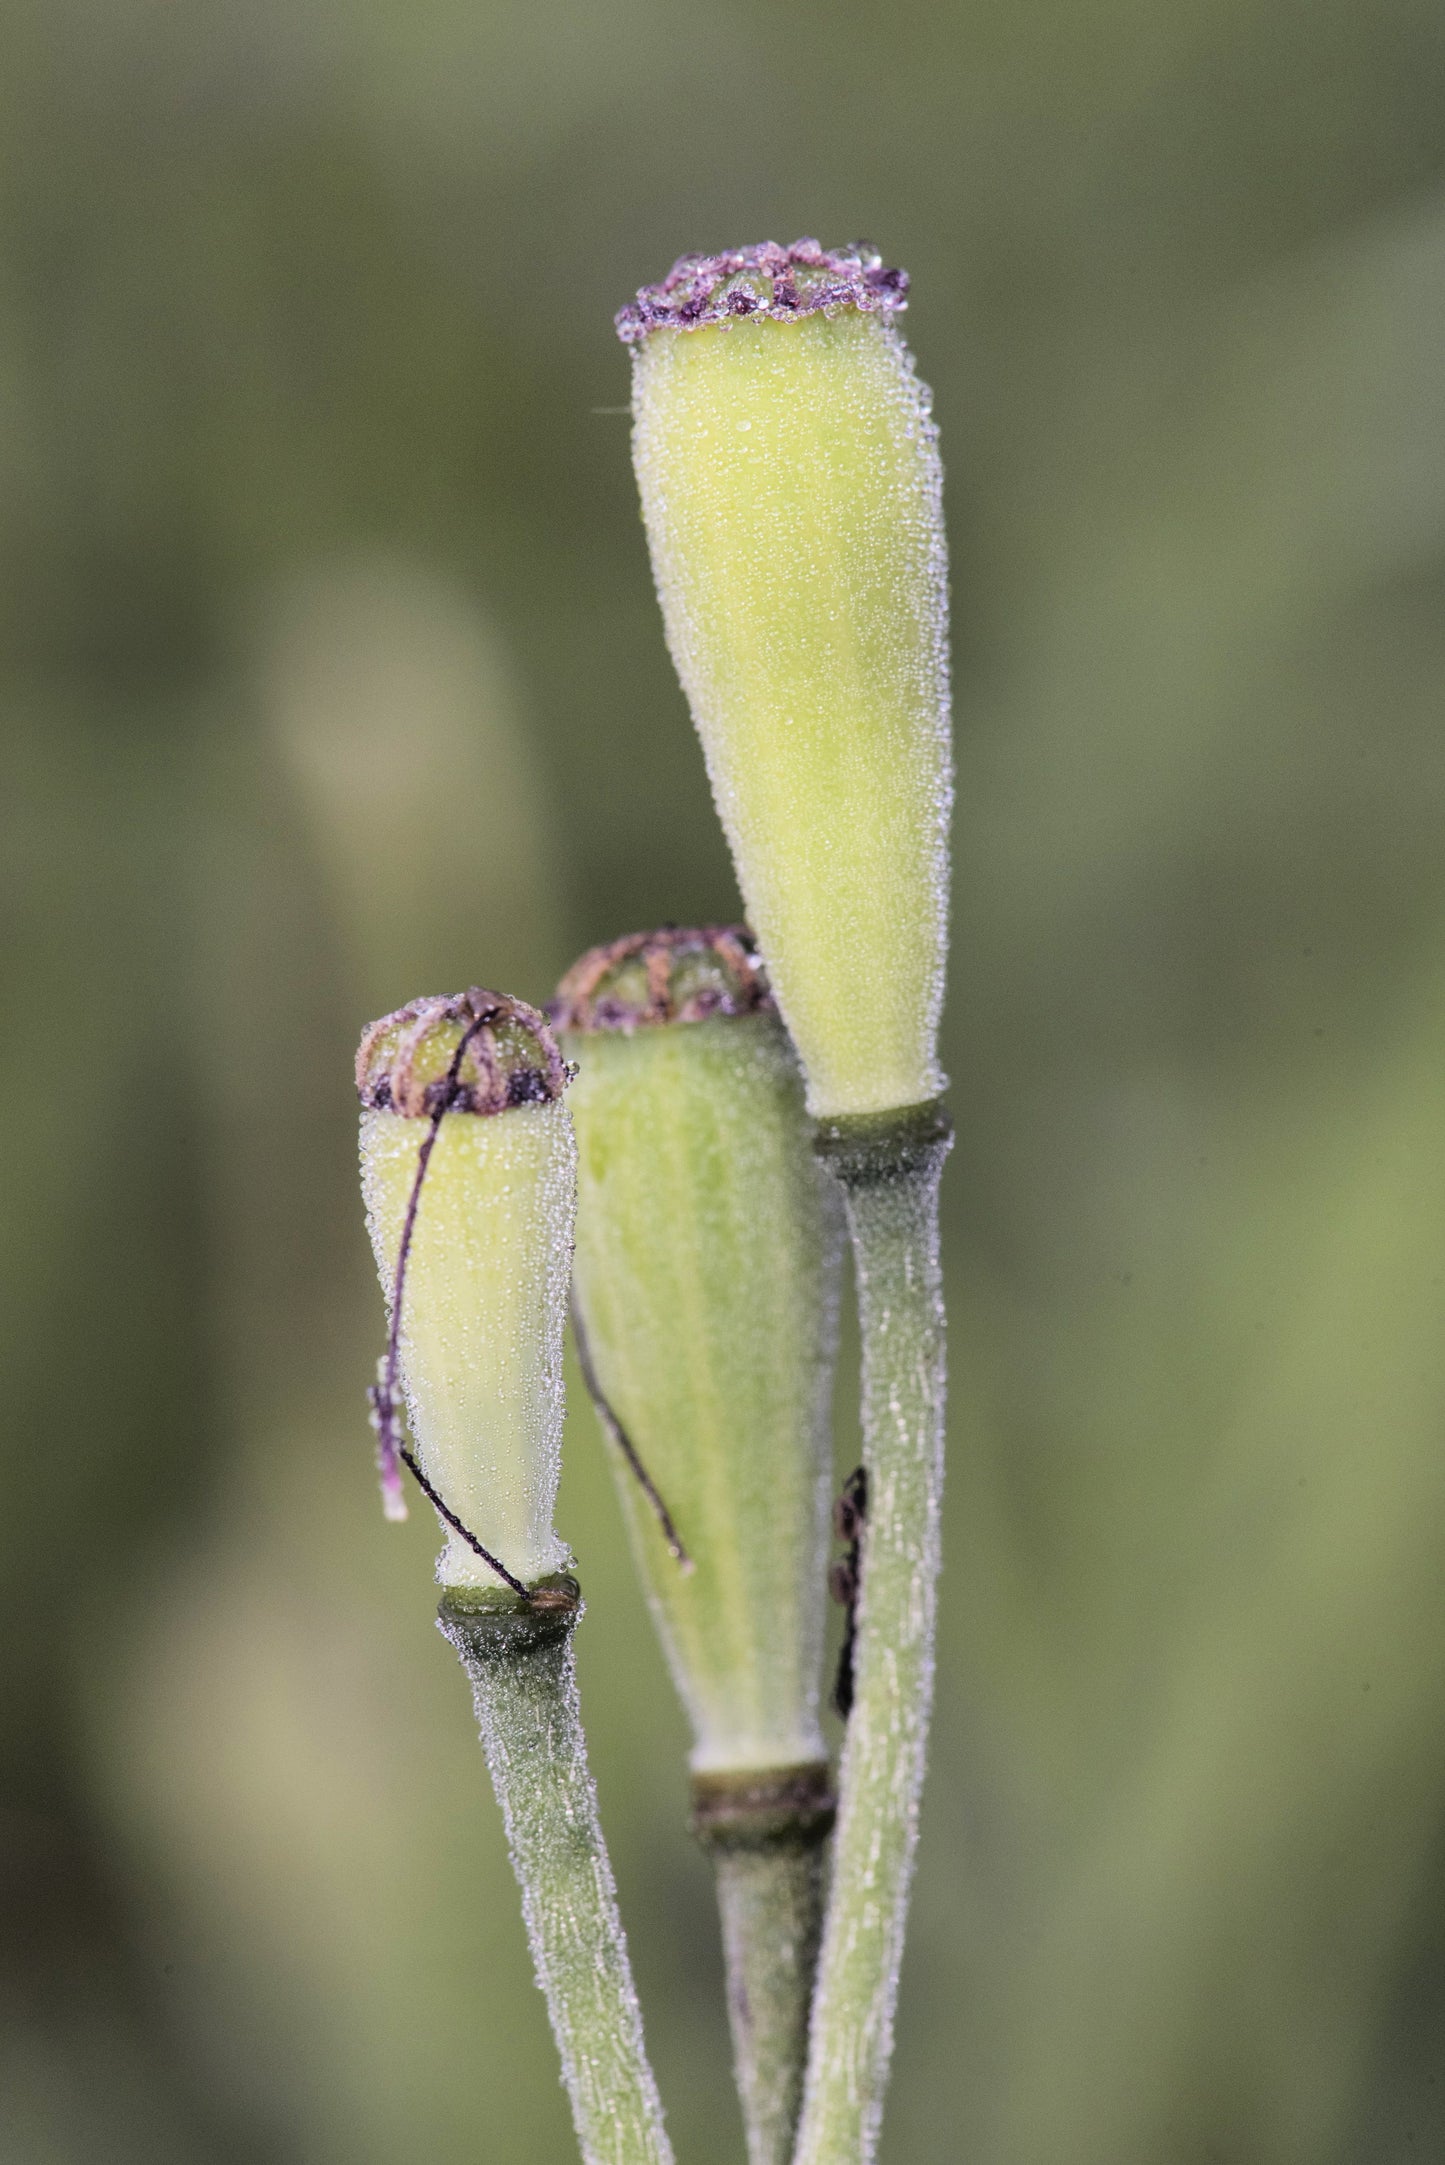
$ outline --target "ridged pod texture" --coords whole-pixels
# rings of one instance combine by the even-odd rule
[[[563,1567],[569,1554],[553,1531],[563,1412],[562,1357],[576,1200],[576,1146],[567,1107],[557,1100],[517,1106],[490,1117],[461,1110],[445,1114],[422,1186],[405,1281],[400,1346],[409,1417],[420,1463],[451,1510],[519,1579],[529,1583]],[[368,1108],[361,1119],[362,1186],[377,1267],[390,1301],[405,1214],[428,1121]],[[481,1588],[501,1583],[471,1548],[451,1532],[437,1568],[444,1585]]]
[[[944,1084],[936,1062],[947,922],[947,831],[952,799],[947,638],[947,574],[936,429],[908,350],[887,316],[844,306],[783,321],[769,314],[647,333],[634,341],[634,460],[668,643],[696,723],[752,925],[806,1073],[809,1110],[820,1116],[884,1111],[933,1099]]]
[[[617,1458],[618,1481],[645,1587],[695,1734],[694,1768],[710,1771],[776,1767],[823,1758],[818,1692],[825,1607],[830,1384],[842,1229],[834,1197],[811,1152],[798,1067],[777,1016],[766,1013],[623,1031],[564,1034],[565,1049],[579,1064],[569,1095],[580,1145],[576,1289],[600,1386],[668,1506],[696,1568],[681,1571],[635,1478]]]

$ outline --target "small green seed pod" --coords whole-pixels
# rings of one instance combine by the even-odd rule
[[[400,1368],[420,1470],[450,1527],[437,1578],[449,1588],[530,1587],[569,1561],[552,1527],[563,1413],[561,1367],[576,1196],[576,1145],[562,1096],[568,1072],[545,1017],[519,1001],[475,988],[460,997],[421,999],[369,1026],[357,1054],[362,1182],[371,1240],[394,1324],[394,1365]],[[395,1376],[384,1374],[375,1394],[384,1493],[395,1516],[400,1487],[391,1438]]]
[[[771,1769],[822,1760],[818,1689],[825,1610],[830,1387],[841,1232],[831,1193],[814,1160],[798,1071],[750,940],[741,931],[710,929],[635,936],[592,951],[564,978],[552,1011],[577,1075],[570,1094],[580,1153],[575,1295],[598,1390],[652,1483],[694,1569],[682,1569],[659,1513],[619,1451],[613,1455],[639,1567],[695,1737],[695,1772]]]
[[[618,315],[618,332],[633,350],[634,460],[668,643],[697,725],[751,921],[806,1074],[809,1109],[820,1117],[883,1112],[936,1098],[943,1085],[936,1054],[946,940],[947,830],[951,801],[946,569],[937,438],[928,394],[893,323],[908,281],[864,249],[831,254],[806,240],[684,259]]]

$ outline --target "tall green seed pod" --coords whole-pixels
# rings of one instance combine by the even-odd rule
[[[818,1116],[877,1113],[934,1099],[943,1085],[936,1054],[946,939],[947,826],[951,802],[946,575],[939,454],[928,394],[894,325],[908,281],[862,248],[835,254],[806,241],[682,258],[659,286],[644,288],[616,320],[633,353],[634,461],[669,647],[693,712],[747,907],[807,1078],[809,1108]]]
[[[941,470],[927,393],[893,324],[907,280],[862,249],[832,255],[807,240],[684,259],[618,316],[618,331],[634,350],[634,456],[667,638],[699,732],[747,907],[806,1074],[818,1145],[844,1193],[860,1303],[867,1516],[859,1542],[853,1701],[841,1771],[831,1890],[811,2023],[806,2091],[793,2165],[867,2165],[876,2148],[888,2070],[931,1705],[941,1500],[945,1346],[938,1236],[938,1185],[951,1134],[935,1052],[943,985],[951,780]]]
[[[585,2165],[672,2165],[588,1766],[577,1691],[573,1633],[582,1609],[578,1585],[559,1568],[570,1559],[552,1528],[563,1414],[561,1367],[576,1196],[576,1145],[562,1094],[569,1074],[545,1017],[519,1001],[476,989],[458,997],[419,1000],[369,1027],[358,1051],[362,1179],[371,1237],[390,1312],[389,1349],[371,1399],[389,1515],[400,1515],[400,1462],[409,1464],[446,1526],[439,1622],[469,1677],[484,1749],[506,1826],[538,1980],[545,1994]],[[402,1441],[397,1393],[404,1386],[417,1456]]]
[[[832,1820],[831,1788],[819,1718],[831,1456],[829,1410],[842,1227],[834,1197],[814,1158],[798,1068],[749,937],[736,928],[637,934],[588,953],[563,980],[553,1011],[577,1073],[571,1095],[580,1151],[575,1294],[583,1346],[597,1391],[639,1569],[693,1733],[694,1825],[717,1864],[736,2052],[753,2165],[779,2165],[788,2156],[800,2098],[809,1996],[821,1914],[822,1844]]]

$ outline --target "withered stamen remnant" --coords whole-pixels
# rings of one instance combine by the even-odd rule
[[[595,1410],[610,1438],[622,1454],[629,1468],[651,1505],[670,1554],[685,1574],[693,1573],[694,1563],[683,1543],[664,1500],[644,1465],[634,1445],[602,1390],[591,1356],[590,1348],[578,1303],[574,1295],[571,1304],[571,1318],[579,1368]]]
[[[423,1494],[443,1521],[527,1603],[533,1604],[536,1594],[510,1573],[451,1509],[426,1475],[415,1456],[405,1444],[398,1444],[398,1457],[416,1481]]]

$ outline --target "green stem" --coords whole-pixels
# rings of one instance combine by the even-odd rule
[[[500,1590],[477,1597],[455,1587],[443,1594],[438,1625],[455,1648],[471,1683],[483,1745],[506,1827],[539,1985],[546,1996],[584,2165],[672,2165],[654,2078],[645,2055],[641,2019],[588,1764],[576,1684],[573,1632],[582,1607],[575,1581],[556,1578],[537,1582],[526,1605]]]
[[[829,1901],[812,2022],[805,2100],[794,2165],[866,2165],[875,2153],[888,2072],[932,1696],[945,1391],[945,1339],[938,1238],[938,1191],[952,1126],[937,1104],[892,1115],[838,1120],[821,1126],[816,1144],[842,1185],[854,1252],[863,1354],[863,1432],[868,1483],[855,1654],[854,1695],[840,1773],[840,1803]]]
[[[829,1768],[825,1763],[794,1767],[693,1777],[693,1830],[713,1859],[721,1918],[736,2079],[745,2125],[749,2165],[788,2165],[802,2100],[810,2005],[822,1924],[826,1844],[835,1817]]]

